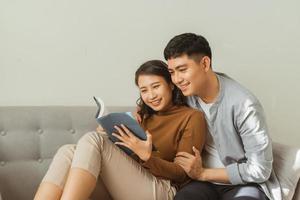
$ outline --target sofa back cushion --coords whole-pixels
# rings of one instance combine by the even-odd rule
[[[22,199],[23,200],[32,199],[52,159],[58,148],[64,144],[76,143],[79,138],[87,132],[95,130],[97,125],[94,118],[97,107],[77,106],[70,107],[62,106],[23,107],[14,106],[12,107],[0,107],[0,182],[1,194],[3,199],[16,200]],[[107,107],[110,112],[122,111],[128,111],[133,110],[133,107]]]

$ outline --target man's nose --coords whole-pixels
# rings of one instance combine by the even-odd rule
[[[172,79],[175,85],[176,84],[180,84],[183,80],[179,74],[178,73],[174,73]]]

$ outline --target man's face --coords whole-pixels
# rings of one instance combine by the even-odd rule
[[[171,75],[172,81],[182,92],[185,96],[195,95],[199,95],[201,89],[205,88],[205,84],[207,79],[207,72],[209,69],[209,65],[207,68],[207,64],[211,65],[206,61],[210,62],[209,58],[207,56],[201,57],[203,58],[198,61],[196,61],[186,55],[183,55],[178,57],[169,59],[167,62],[168,64],[168,68]]]

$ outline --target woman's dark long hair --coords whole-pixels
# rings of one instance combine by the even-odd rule
[[[151,60],[146,62],[139,67],[135,73],[135,83],[138,87],[138,80],[141,75],[154,75],[158,76],[163,77],[165,81],[169,84],[173,84],[171,78],[171,76],[168,70],[167,64],[160,60]],[[141,116],[142,120],[143,120],[149,117],[155,113],[157,112],[150,107],[146,105],[140,95],[140,97],[136,102],[139,108],[138,113]],[[186,98],[178,88],[174,85],[174,88],[172,92],[172,101],[173,105],[182,105],[187,106]]]

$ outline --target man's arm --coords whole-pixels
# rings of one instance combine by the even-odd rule
[[[242,144],[245,151],[245,161],[240,163],[236,162],[226,166],[226,168],[213,169],[211,168],[207,169],[202,167],[202,162],[199,151],[193,155],[183,152],[177,153],[176,161],[186,172],[191,178],[198,180],[213,182],[230,183],[235,185],[240,184],[244,184],[252,182],[258,183],[265,182],[269,177],[271,173],[273,159],[271,142],[267,130],[266,122],[264,116],[263,109],[259,103],[259,102],[246,101],[243,105],[237,117],[237,122],[238,132],[241,137]]]
[[[175,159],[175,163],[179,164],[184,170],[188,175],[190,177],[195,180],[212,182],[225,183],[230,183],[229,180],[228,174],[225,168],[214,168],[216,169],[210,168],[203,168],[202,163],[202,159],[200,153],[197,149],[193,147],[194,155],[184,152],[179,152],[176,157]]]
[[[237,130],[241,138],[242,143],[245,153],[246,161],[239,163],[233,163],[226,166],[231,184],[245,184],[251,182],[260,183],[264,182],[269,179],[272,169],[273,158],[271,141],[268,134],[268,130],[265,118],[263,109],[260,103],[256,100],[252,100],[248,99],[242,105],[236,119]]]

